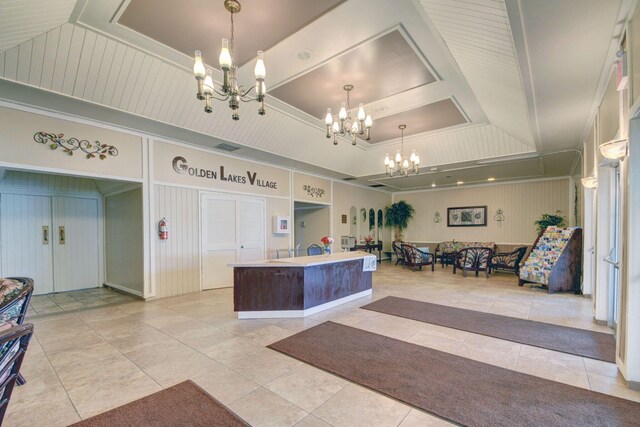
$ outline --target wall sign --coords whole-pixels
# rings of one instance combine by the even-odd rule
[[[303,201],[308,201],[312,203],[331,203],[331,181],[326,179],[297,172],[293,172],[293,178],[294,200]]]
[[[153,154],[154,158],[153,169],[154,180],[160,183],[196,187],[203,187],[208,189],[257,194],[261,196],[269,196],[288,197],[290,189],[289,184],[289,174],[287,170],[225,156],[176,144],[154,141],[153,146]]]
[[[277,182],[266,179],[258,178],[257,172],[249,170],[246,171],[246,174],[238,174],[226,171],[224,165],[220,165],[219,169],[213,170],[189,166],[186,159],[181,156],[175,156],[172,162],[172,166],[175,172],[179,174],[187,174],[191,176],[208,179],[224,181],[241,184],[247,184],[253,186],[277,189]]]
[[[314,198],[322,198],[322,197],[326,192],[323,188],[315,187],[313,187],[309,185],[303,185],[303,190],[310,196]]]

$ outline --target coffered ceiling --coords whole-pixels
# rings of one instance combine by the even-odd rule
[[[39,103],[33,89],[67,97],[70,102],[87,102],[127,114],[131,128],[147,129],[149,120],[183,133],[187,142],[215,148],[222,141],[239,146],[234,154],[337,177],[353,177],[362,185],[383,185],[393,191],[448,185],[457,180],[480,182],[491,172],[497,180],[568,175],[574,171],[580,157],[574,149],[581,146],[614,57],[619,24],[637,0],[241,0],[243,10],[234,17],[239,81],[251,86],[256,50],[266,51],[267,115],[258,117],[255,103],[241,104],[239,121],[232,121],[227,105],[215,101],[213,114],[206,114],[196,96],[192,51],[200,49],[218,84],[222,79],[217,60],[221,37],[229,37],[229,16],[220,0],[54,0],[0,0],[0,79],[31,87],[19,102]],[[336,114],[344,99],[343,85],[352,83],[351,108],[362,102],[374,120],[371,141],[358,140],[356,147],[342,139],[336,147],[325,137],[324,118],[328,106]],[[406,124],[404,151],[419,150],[422,162],[419,177],[386,179],[382,158],[400,147],[398,124]],[[496,160],[490,167],[477,165],[477,161]]]

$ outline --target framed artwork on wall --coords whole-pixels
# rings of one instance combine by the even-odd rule
[[[453,227],[482,226],[487,226],[487,206],[472,206],[468,207],[455,207],[447,209],[447,227]]]

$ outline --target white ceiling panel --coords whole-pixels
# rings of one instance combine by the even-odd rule
[[[533,148],[535,143],[531,130],[524,91],[507,13],[504,0],[420,0],[429,17],[435,25],[459,66],[491,122]]]
[[[7,50],[68,21],[75,5],[77,0],[0,0],[0,52]]]

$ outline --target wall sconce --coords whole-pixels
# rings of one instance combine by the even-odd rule
[[[433,220],[434,223],[440,223],[441,221],[441,217],[439,212],[437,211],[436,210]]]
[[[613,140],[600,144],[599,148],[601,153],[605,158],[617,160],[624,158],[627,154],[628,150],[628,139],[616,139],[618,140]]]
[[[582,185],[586,188],[593,189],[597,188],[597,176],[589,176],[591,177],[586,177],[581,179]]]
[[[504,218],[503,210],[499,208],[500,209],[497,209],[494,219],[495,221],[500,222],[504,221],[505,217]]]

